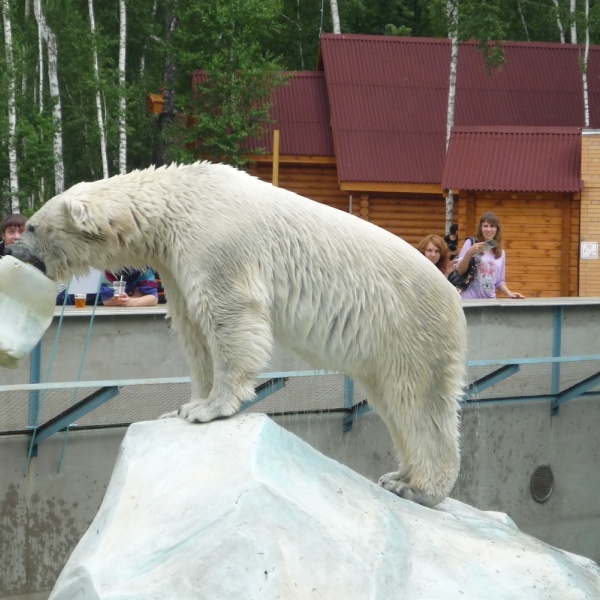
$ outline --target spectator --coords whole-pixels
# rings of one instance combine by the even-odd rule
[[[162,279],[159,272],[155,271],[154,272],[155,278],[157,283],[158,297],[158,304],[162,304],[166,303],[166,296],[164,288],[162,283]]]
[[[153,270],[147,267],[145,270],[125,270],[114,274],[109,271],[104,272],[107,283],[102,283],[100,291],[100,298],[105,306],[134,307],[142,307],[155,306],[158,302],[158,293],[157,284]],[[126,284],[125,293],[115,296],[114,291],[110,284],[118,280],[123,280]]]
[[[451,224],[449,232],[444,238],[444,242],[445,241],[448,247],[450,254],[450,260],[454,260],[458,255],[458,245],[459,241],[457,233],[458,229],[458,224]]]
[[[14,213],[5,217],[0,224],[0,232],[2,239],[0,242],[0,258],[5,254],[5,248],[11,245],[20,239],[24,231],[27,218],[18,213]]]
[[[466,240],[460,252],[457,270],[461,275],[466,273],[471,258],[475,256],[476,268],[475,276],[469,285],[461,294],[463,299],[476,299],[495,298],[498,291],[510,298],[521,299],[525,297],[521,294],[512,292],[505,283],[505,253],[502,247],[502,230],[500,222],[496,214],[492,212],[486,212],[480,219],[475,238],[475,242],[470,238]]]
[[[444,240],[439,235],[431,234],[422,239],[417,246],[417,249],[427,258],[447,277],[456,267],[456,261],[451,261],[448,248]]]

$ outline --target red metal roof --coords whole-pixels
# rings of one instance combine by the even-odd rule
[[[451,42],[446,39],[324,34],[321,39],[321,58],[326,80],[340,182],[440,183],[444,171],[447,104]],[[459,51],[455,124],[459,126],[508,126],[583,127],[584,121],[580,60],[584,49],[580,46],[559,44],[508,42],[502,44],[505,62],[500,71],[488,72],[476,42],[462,43]],[[600,128],[600,46],[590,47],[588,74],[591,128]]]
[[[267,125],[264,134],[247,142],[244,146],[248,151],[258,148],[263,148],[270,154],[273,150],[273,129],[280,129],[280,155],[334,157],[333,143],[330,126],[329,108],[323,72],[294,72],[286,84],[275,89],[270,115],[274,122]],[[206,74],[202,71],[195,71],[192,78],[192,85],[203,82]]]
[[[333,142],[330,126],[330,115],[324,76],[324,72],[295,72],[287,83],[274,91],[273,104],[270,114],[274,122],[267,125],[264,135],[257,139],[256,143],[271,153],[273,144],[273,129],[280,129],[280,155],[315,156],[334,156]]]
[[[581,130],[577,128],[514,127],[457,127],[453,128],[442,180],[442,189],[505,191],[555,192],[578,192],[582,189],[580,175],[581,153]]]

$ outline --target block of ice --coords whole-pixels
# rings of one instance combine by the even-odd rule
[[[44,275],[41,271],[10,256],[5,256],[0,259],[0,366],[14,367],[32,351],[50,324],[53,316],[57,290],[56,283]]]
[[[235,599],[392,599],[503,600],[515,598],[532,600],[600,598],[600,569],[593,561],[553,548],[519,531],[513,521],[497,513],[487,514],[449,498],[432,510],[399,498],[319,452],[263,415],[250,414],[198,426],[176,419],[133,424],[125,435],[109,486],[97,516],[77,546],[56,583],[49,600]]]

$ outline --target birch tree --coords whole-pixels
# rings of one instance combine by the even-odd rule
[[[55,194],[63,193],[65,185],[62,137],[62,111],[59,87],[58,68],[58,50],[55,35],[46,23],[41,0],[34,0],[34,14],[46,45],[48,56],[48,64],[49,91],[52,101],[52,108],[54,132],[53,147],[55,186]]]
[[[44,55],[43,36],[41,27],[39,21],[36,21],[37,25],[37,62],[37,73],[38,77],[37,84],[37,88],[34,92],[34,101],[37,94],[38,110],[38,114],[41,116],[44,112],[44,75],[45,71],[44,64]],[[37,191],[40,203],[44,201],[46,183],[44,175],[40,175],[38,182],[39,187]],[[33,194],[30,198],[30,209],[34,210],[35,206],[34,198]],[[42,131],[39,135],[43,136]]]
[[[2,0],[2,13],[4,28],[4,35],[8,82],[8,138],[7,143],[8,147],[9,175],[11,202],[11,212],[16,213],[20,211],[18,194],[19,190],[18,173],[17,148],[17,140],[16,136],[17,126],[16,95],[16,78],[13,47],[11,14],[9,0]]]
[[[520,20],[522,24],[525,37],[525,38],[528,42],[530,39],[528,28],[523,11],[521,1],[517,0],[517,8]]]
[[[339,13],[337,0],[330,0],[331,11],[332,21],[332,30],[334,34],[340,34],[341,32]]]
[[[103,108],[102,97],[100,85],[100,78],[98,56],[98,52],[96,40],[96,26],[94,12],[94,0],[88,0],[88,8],[92,41],[93,66],[97,88],[96,93],[96,106],[97,116],[100,138],[100,147],[102,164],[103,178],[109,178],[106,129],[105,114]]]
[[[119,0],[120,23],[119,32],[119,86],[120,90],[119,105],[119,173],[124,175],[127,171],[127,133],[126,129],[127,119],[126,72],[126,54],[127,32],[127,17],[125,0]]]
[[[146,67],[146,57],[147,43],[144,43],[142,54],[140,61],[140,79],[144,78]],[[156,15],[157,9],[157,0],[153,0],[151,15],[151,23],[153,23]]]
[[[459,12],[458,9],[458,0],[448,0],[446,5],[448,24],[448,35],[451,41],[451,56],[449,78],[446,139],[446,153],[448,150],[452,127],[454,126],[455,114],[457,72],[459,48],[458,29]],[[446,200],[446,234],[453,222],[454,216],[454,198],[453,191],[449,190]]]
[[[179,20],[177,14],[177,0],[169,0],[167,4],[165,18],[165,43],[166,49],[163,74],[164,88],[163,94],[164,102],[163,112],[159,116],[159,124],[160,135],[155,162],[158,166],[166,164],[168,160],[167,154],[173,143],[173,132],[176,115],[176,94],[175,87],[178,70],[173,47],[174,39],[179,27]]]
[[[552,0],[555,8],[557,26],[559,33],[560,41],[563,45],[565,42],[565,35],[563,26],[561,21],[560,14],[560,9],[558,0]]]
[[[588,72],[589,47],[590,43],[589,28],[589,0],[585,0],[585,44],[584,57],[582,63],[582,79],[584,103],[584,124],[586,128],[589,128],[590,124],[589,101],[588,90],[588,80],[587,76]]]
[[[571,35],[571,44],[577,44],[577,36],[576,13],[576,0],[570,0],[570,15],[571,25],[570,29]]]

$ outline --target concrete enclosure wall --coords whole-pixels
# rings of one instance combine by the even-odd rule
[[[452,496],[484,510],[507,512],[524,531],[560,548],[600,560],[600,540],[596,534],[600,525],[600,510],[597,432],[600,428],[600,398],[592,393],[561,406],[558,415],[550,416],[550,400],[480,401],[464,405],[462,419],[462,468]],[[38,454],[25,471],[29,438],[28,434],[0,435],[0,528],[0,598],[45,599],[67,558],[97,512],[106,489],[125,429],[121,427],[70,431],[65,447],[65,433],[55,435],[40,445]],[[553,356],[558,346],[563,357],[598,354],[597,330],[600,317],[600,299],[567,299],[551,301],[506,301],[465,303],[469,332],[468,360],[523,359]],[[159,308],[145,312],[101,311],[97,314],[83,379],[97,380],[187,375],[187,368]],[[343,412],[292,414],[274,417],[277,422],[326,454],[373,480],[396,467],[395,454],[384,424],[375,413],[358,418],[350,432],[343,433]],[[52,379],[58,382],[75,380],[88,323],[81,310],[64,319],[61,345]],[[547,503],[534,502],[529,489],[532,472],[539,465],[550,465],[555,479],[554,491]],[[308,367],[287,351],[277,349],[269,371],[300,370]],[[2,385],[29,381],[28,364],[14,371],[2,370]],[[11,414],[12,396],[0,393],[0,415]],[[43,346],[43,370],[46,366],[55,335],[50,330]],[[546,386],[547,371],[539,371],[540,386]],[[598,363],[587,368],[599,372]]]

